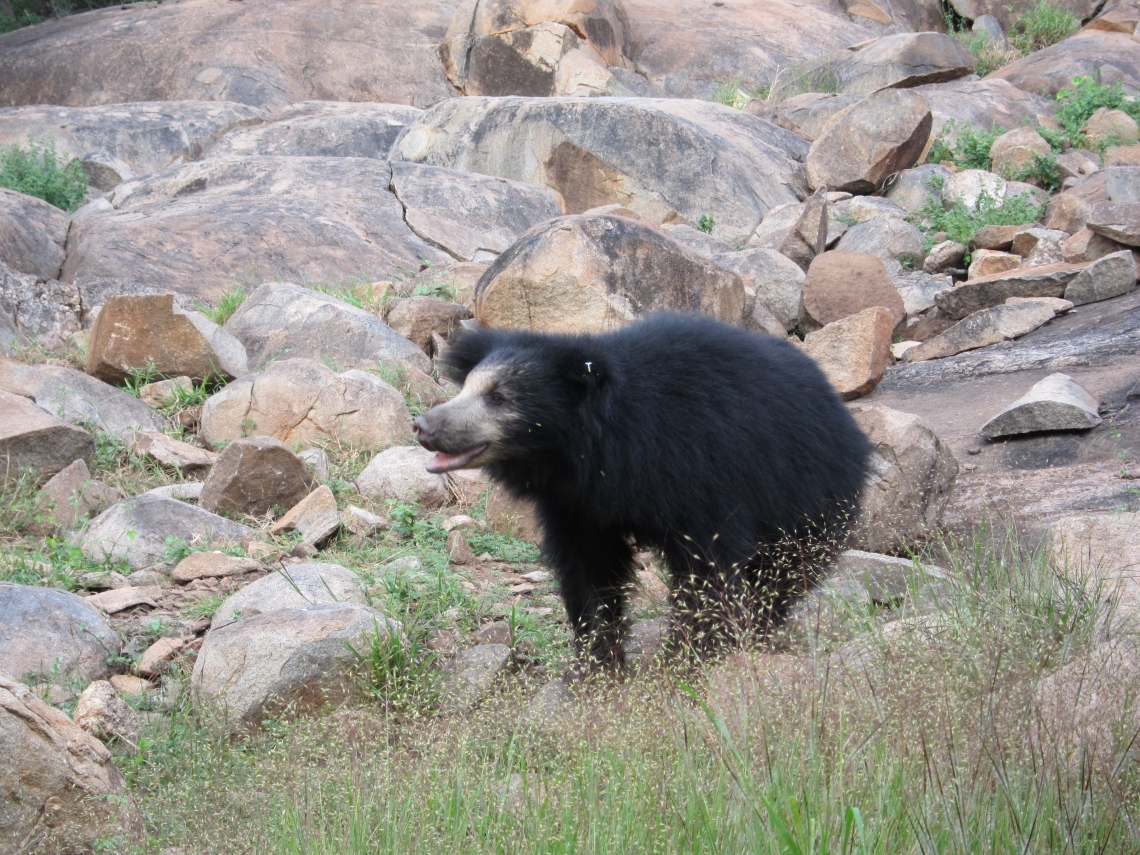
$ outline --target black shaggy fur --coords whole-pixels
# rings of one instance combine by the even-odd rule
[[[708,611],[709,602],[745,604],[754,631],[769,632],[812,584],[845,535],[866,475],[870,445],[816,365],[790,344],[698,316],[661,314],[604,335],[558,336],[485,329],[461,331],[443,357],[444,368],[460,383],[479,364],[494,366],[499,379],[497,404],[512,413],[508,447],[486,469],[512,493],[534,500],[544,534],[543,550],[556,572],[567,611],[580,640],[598,660],[620,661],[624,599],[634,576],[631,542],[661,548],[672,575],[674,608],[690,617],[679,624],[695,630],[689,639],[704,647],[740,613]],[[692,617],[702,612],[713,617],[703,622]]]

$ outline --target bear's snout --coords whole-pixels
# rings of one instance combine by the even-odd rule
[[[412,428],[418,442],[426,449],[430,451],[436,451],[431,442],[438,432],[440,421],[438,415],[433,416],[435,410],[431,410],[418,416],[413,422]]]

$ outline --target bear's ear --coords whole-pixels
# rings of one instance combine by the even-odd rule
[[[449,380],[462,385],[470,371],[482,361],[497,345],[498,339],[494,331],[481,327],[473,329],[462,327],[450,336],[447,347],[439,357],[438,363],[442,372]]]

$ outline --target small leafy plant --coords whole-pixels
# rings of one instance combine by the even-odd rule
[[[1052,45],[1076,33],[1080,28],[1080,21],[1072,11],[1060,5],[1044,0],[1039,0],[1036,6],[1023,15],[1014,20],[1010,28],[1009,41],[1018,51],[1025,55]]]
[[[1035,201],[1028,193],[1003,200],[995,198],[983,190],[974,206],[967,206],[962,200],[958,200],[949,208],[944,207],[941,197],[942,182],[936,178],[928,182],[931,192],[926,204],[910,220],[927,234],[927,243],[933,246],[933,235],[940,232],[945,233],[946,239],[967,244],[978,229],[991,225],[1023,225],[1037,222],[1044,213],[1044,205]]]
[[[951,162],[963,169],[977,169],[990,170],[992,163],[990,151],[998,134],[992,129],[988,132],[980,130],[969,124],[959,124],[952,119],[946,123],[942,132],[932,145],[927,159],[928,163],[942,163]]]
[[[763,86],[749,87],[744,84],[738,79],[718,82],[713,88],[711,95],[713,101],[741,110],[750,101],[754,99],[766,99],[770,92],[770,87]]]
[[[1057,93],[1056,118],[1062,129],[1056,132],[1039,126],[1038,131],[1050,144],[1055,152],[1067,147],[1080,147],[1086,144],[1084,133],[1086,123],[1098,109],[1120,110],[1140,122],[1140,101],[1134,96],[1126,94],[1121,83],[1105,84],[1099,82],[1090,76],[1078,76],[1071,79],[1072,87],[1063,89]]]
[[[702,214],[698,220],[697,228],[702,232],[707,234],[711,234],[715,227],[715,220],[712,214]]]
[[[37,142],[29,137],[27,146],[12,145],[0,147],[0,186],[41,199],[69,213],[75,210],[82,204],[88,188],[86,177],[77,159],[61,165],[54,138],[48,137],[45,141]]]
[[[231,317],[244,302],[247,294],[239,287],[235,287],[221,294],[213,308],[204,304],[199,304],[199,311],[215,324],[222,325]]]

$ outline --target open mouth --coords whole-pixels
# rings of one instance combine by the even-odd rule
[[[470,462],[476,458],[487,448],[487,444],[483,444],[459,453],[451,454],[429,447],[426,443],[421,443],[430,450],[435,452],[431,460],[427,463],[426,468],[429,473],[439,474],[467,467]]]

